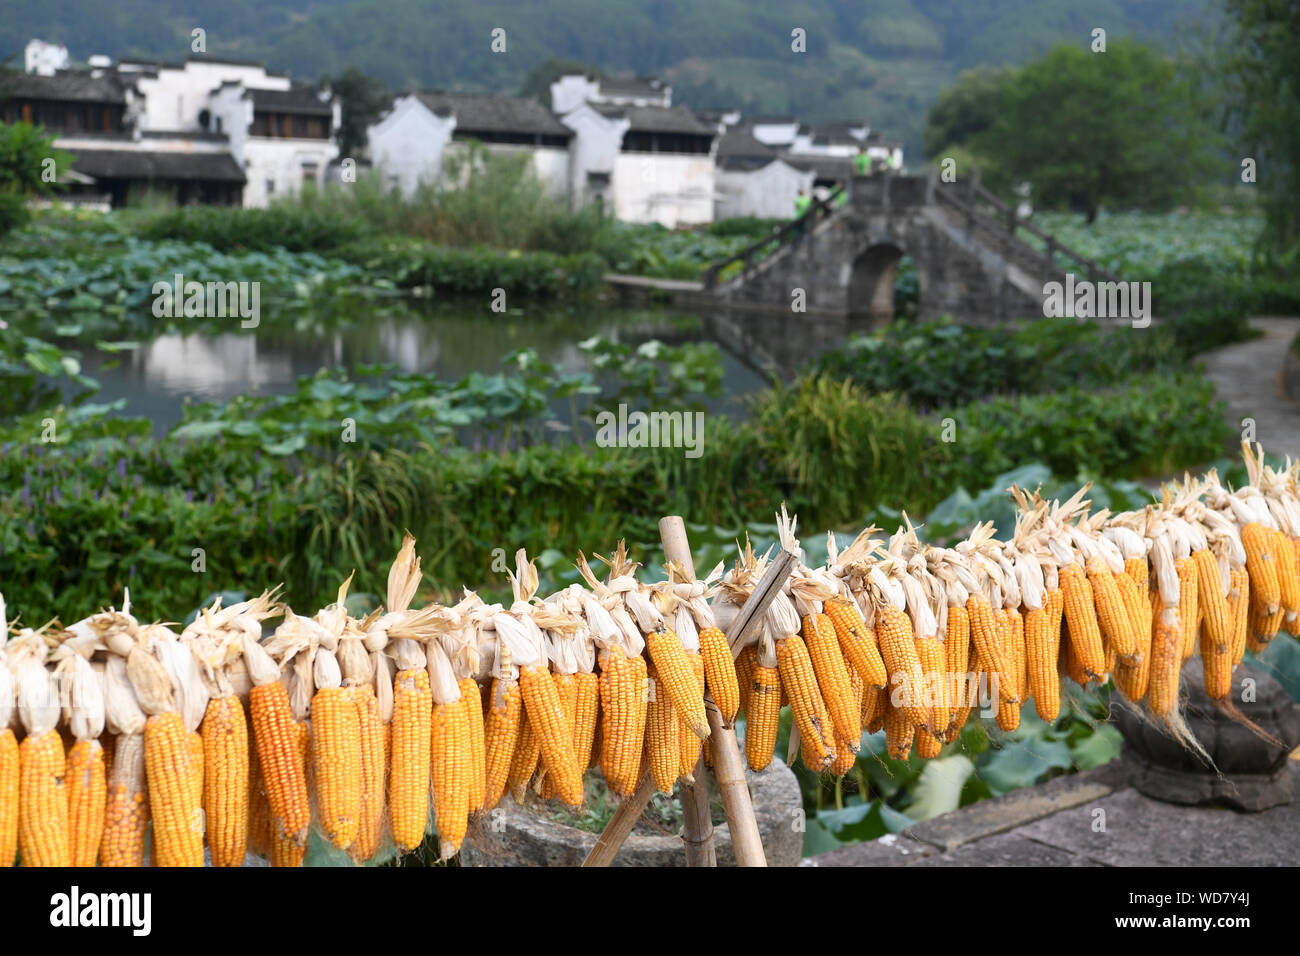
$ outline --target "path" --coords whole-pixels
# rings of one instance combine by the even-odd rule
[[[1300,404],[1286,397],[1282,387],[1283,361],[1291,342],[1300,331],[1300,318],[1263,317],[1251,319],[1251,326],[1265,333],[1260,337],[1216,350],[1204,356],[1207,377],[1214,383],[1218,397],[1228,404],[1228,419],[1235,429],[1240,430],[1243,418],[1254,418],[1257,439],[1269,455],[1300,457]]]

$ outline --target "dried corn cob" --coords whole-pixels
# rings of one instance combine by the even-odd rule
[[[648,763],[657,790],[664,793],[671,793],[679,773],[681,741],[676,713],[671,699],[652,663],[648,671],[649,689],[645,741]]]

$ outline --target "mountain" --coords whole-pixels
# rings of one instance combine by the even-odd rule
[[[674,101],[702,108],[738,106],[752,113],[793,113],[810,120],[864,119],[885,135],[902,139],[913,156],[918,154],[925,111],[937,92],[962,69],[979,64],[1020,63],[1063,41],[1088,45],[1093,28],[1102,26],[1110,37],[1130,35],[1172,48],[1188,30],[1212,31],[1223,18],[1215,0],[816,0],[798,5],[779,0],[552,0],[541,3],[499,0],[225,0],[196,17],[188,0],[22,0],[0,22],[0,59],[16,53],[33,37],[66,44],[78,60],[96,53],[182,59],[190,52],[192,29],[203,28],[209,54],[260,60],[307,80],[355,65],[392,86],[516,92],[539,63],[559,57],[590,63],[610,73],[661,74],[674,84]],[[792,52],[792,30],[805,30],[806,53]],[[505,52],[491,51],[493,30],[505,30]]]

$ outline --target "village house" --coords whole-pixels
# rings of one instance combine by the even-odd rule
[[[529,99],[488,94],[430,91],[409,93],[397,99],[392,109],[368,130],[368,147],[371,164],[390,186],[409,196],[421,182],[432,183],[440,179],[447,156],[463,155],[470,141],[478,142],[494,155],[528,154],[533,171],[553,196],[564,197],[568,190],[569,146],[574,134],[538,102]]]
[[[746,127],[731,127],[720,139],[717,150],[717,182],[718,198],[715,211],[716,219],[750,216],[764,218],[788,218],[794,214],[796,198],[801,190],[812,191],[816,173],[810,168],[800,168],[786,161],[777,150],[758,141]]]
[[[179,203],[208,203],[264,206],[274,196],[296,192],[304,183],[319,179],[338,153],[333,137],[340,120],[340,105],[327,93],[292,84],[287,75],[269,72],[261,64],[194,56],[181,63],[125,60],[113,65],[107,57],[91,57],[89,69],[67,69],[66,54],[51,53],[49,44],[29,43],[27,62],[33,69],[0,82],[0,121],[28,120],[42,125],[55,136],[55,146],[74,155],[70,176],[71,196],[95,195],[117,206],[145,190],[163,193]]]

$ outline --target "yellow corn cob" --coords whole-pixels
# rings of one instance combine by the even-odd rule
[[[1254,654],[1260,655],[1277,634],[1283,620],[1285,609],[1279,604],[1274,613],[1268,613],[1264,605],[1255,598],[1252,578],[1251,587],[1251,600],[1248,612],[1247,645]]]
[[[248,849],[256,855],[269,859],[271,844],[271,814],[265,780],[261,768],[257,747],[253,744],[249,749],[249,826]],[[250,716],[250,734],[252,733]]]
[[[1077,662],[1077,668],[1092,678],[1101,678],[1105,673],[1105,650],[1094,604],[1093,591],[1082,569],[1073,563],[1059,570],[1060,589],[1062,593],[1064,616],[1068,625],[1071,651]]]
[[[574,736],[577,686],[574,674],[553,673],[552,677],[561,706],[565,725],[568,729],[571,743]],[[556,797],[554,778],[550,774],[543,773],[541,795],[544,800],[550,800]]]
[[[718,627],[706,627],[699,632],[700,654],[705,668],[706,686],[720,712],[724,726],[732,726],[741,703],[738,677],[735,664],[724,633]]]
[[[115,746],[113,765],[108,770],[105,822],[100,849],[100,866],[105,867],[142,867],[144,862],[145,835],[149,822],[149,806],[147,794],[143,733],[119,737]]]
[[[579,673],[576,677],[575,715],[574,726],[574,745],[575,761],[579,767],[585,769],[591,765],[599,715],[599,681],[595,672]]]
[[[876,687],[872,685],[864,685],[862,711],[861,715],[864,732],[874,734],[882,729],[885,705],[885,699],[887,695],[885,688]]]
[[[1277,574],[1279,585],[1279,604],[1289,613],[1300,614],[1300,579],[1296,575],[1297,555],[1291,539],[1279,530],[1273,530],[1274,538],[1276,542],[1275,552],[1277,556]]]
[[[805,763],[814,773],[829,768],[834,756],[834,732],[830,717],[817,685],[814,671],[804,640],[793,633],[776,644],[780,680],[789,698],[794,724],[800,735],[800,750]]]
[[[1191,556],[1195,571],[1198,608],[1203,616],[1204,628],[1202,648],[1206,637],[1225,654],[1230,650],[1232,639],[1227,601],[1222,591],[1218,562],[1214,555],[1207,549],[1198,549]]]
[[[1232,644],[1230,649],[1232,665],[1235,668],[1243,658],[1247,640],[1248,613],[1250,602],[1249,577],[1246,568],[1232,568],[1230,575],[1229,607],[1232,623]]]
[[[833,724],[832,740],[840,737],[856,754],[861,736],[860,705],[855,700],[849,678],[849,670],[832,621],[827,614],[809,614],[804,617],[802,633],[812,664],[818,688],[825,703]],[[943,670],[941,661],[937,670]]]
[[[305,843],[300,843],[273,826],[269,858],[272,868],[301,868],[305,855]],[[305,788],[310,792],[311,736],[307,721],[295,721],[291,728],[292,743],[295,759],[304,769]]]
[[[885,695],[885,712],[883,718],[883,725],[886,735],[886,745],[889,756],[897,760],[906,760],[910,754],[916,731],[915,725],[908,721],[905,711],[901,708],[896,708],[889,702],[888,695]]]
[[[952,712],[945,686],[946,652],[942,642],[932,638],[916,638],[915,644],[924,675],[923,692],[925,701],[932,709],[932,725],[935,732],[932,736],[945,737],[951,729],[951,716]]]
[[[148,717],[145,731],[145,758],[153,822],[153,839],[156,846],[157,865],[165,867],[187,866],[198,867],[204,864],[201,798],[192,783],[196,772],[189,734],[179,713],[169,712]]]
[[[20,764],[18,838],[19,852],[24,867],[70,866],[71,861],[68,828],[68,798],[66,782],[66,761],[62,739],[56,729],[43,734],[24,738],[19,748]]]
[[[203,806],[213,867],[242,867],[248,843],[249,791],[249,755],[247,722],[239,698],[233,696],[210,699],[201,727],[204,752]]]
[[[1012,682],[1014,700],[1002,702],[998,707],[995,716],[996,723],[1003,730],[1009,732],[1017,729],[1020,721],[1021,701],[1023,693],[1020,683],[1020,659],[1024,656],[1023,649],[1018,650],[1016,644],[1016,630],[1013,618],[1014,611],[1004,608],[994,613],[999,627],[1004,658],[1009,678]]]
[[[830,618],[842,650],[851,667],[857,672],[867,686],[885,687],[888,682],[888,672],[874,633],[867,626],[857,605],[840,598],[832,598],[824,603],[825,614]]]
[[[1211,637],[1208,629],[1203,629],[1200,635],[1200,645],[1204,674],[1204,686],[1207,694],[1211,699],[1220,700],[1227,696],[1231,689],[1232,668],[1231,657],[1231,643],[1220,645]]]
[[[680,743],[679,750],[679,775],[684,776],[692,776],[699,760],[702,743],[681,715],[677,714]],[[699,695],[702,700],[706,689],[706,675],[702,655],[687,653],[695,672]]]
[[[1053,615],[1050,605],[1027,611],[1024,617],[1025,649],[1029,690],[1040,718],[1052,724],[1059,716],[1060,702],[1060,687],[1057,669],[1060,636],[1059,629],[1053,627]]]
[[[434,800],[435,819],[441,854],[446,859],[459,851],[467,831],[473,763],[470,736],[470,695],[463,692],[456,702],[434,705],[431,717],[431,781]],[[474,700],[479,701],[477,685],[471,694]]]
[[[1154,610],[1155,616],[1151,649],[1151,665],[1147,698],[1150,711],[1157,717],[1166,717],[1177,705],[1179,690],[1178,686],[1182,660],[1183,628],[1177,607],[1166,607],[1157,594]]]
[[[482,696],[479,686],[475,680],[467,677],[459,680],[458,684],[463,698],[466,702],[466,720],[468,725],[469,737],[468,741],[470,764],[468,783],[469,791],[469,813],[482,811],[485,798],[486,773],[485,766],[485,732],[483,715]]]
[[[679,774],[681,738],[676,713],[671,700],[652,663],[649,668],[650,698],[648,703],[645,742],[647,758],[657,791],[670,794]]]
[[[196,731],[187,733],[191,772],[188,778],[192,790],[191,797],[191,805],[200,809],[200,813],[196,815],[197,824],[201,830],[204,829],[204,821],[201,813],[203,797],[203,784],[205,778],[203,744],[201,734]]]
[[[507,788],[515,794],[518,802],[520,791],[526,787],[536,773],[540,756],[540,740],[529,719],[526,709],[521,714],[519,729],[515,750],[509,769],[507,780]]]
[[[326,839],[337,848],[346,849],[356,840],[360,826],[361,769],[360,729],[352,687],[325,687],[316,691],[312,701],[310,731],[312,735],[313,775],[315,782],[320,824]]]
[[[271,814],[271,837],[284,839],[305,847],[310,811],[306,781],[306,768],[301,759],[301,750],[296,723],[291,712],[287,689],[279,681],[251,688],[249,701],[256,747]],[[156,820],[160,812],[155,803],[152,811]]]
[[[98,740],[77,740],[67,754],[67,780],[69,811],[69,840],[71,865],[75,867],[93,867],[96,863],[103,829],[106,798],[106,775],[103,749]]]
[[[349,849],[350,856],[357,862],[365,862],[375,855],[382,839],[385,807],[385,789],[386,775],[384,738],[385,730],[376,696],[369,683],[353,687],[360,751],[360,787],[358,836]]]
[[[1196,649],[1199,618],[1198,586],[1197,581],[1198,573],[1194,562],[1190,556],[1177,559],[1175,564],[1180,586],[1179,618],[1182,628],[1181,660],[1186,661]]]
[[[708,735],[709,731],[702,696],[698,694],[693,666],[679,640],[673,632],[667,629],[646,635],[646,648],[681,719],[685,720],[696,735],[702,739]]]
[[[397,671],[394,680],[393,715],[391,733],[391,764],[389,794],[389,804],[393,839],[400,852],[410,852],[422,844],[428,822],[428,798],[431,769],[430,759],[432,700],[428,671],[422,667]]]
[[[766,769],[773,757],[780,719],[780,682],[778,668],[761,667],[755,658],[752,673],[752,677],[746,710],[745,744],[747,760],[752,770],[759,771]]]
[[[1132,619],[1139,624],[1137,629],[1138,641],[1137,652],[1133,658],[1116,660],[1112,676],[1116,687],[1124,697],[1135,703],[1144,699],[1148,692],[1151,668],[1152,613],[1150,596],[1147,587],[1147,567],[1145,561],[1138,559],[1127,559],[1125,573],[1117,577],[1121,595]]]
[[[753,671],[756,664],[757,652],[757,646],[752,644],[744,647],[735,660],[735,664],[739,690],[740,704],[748,719],[750,706],[749,695],[752,689],[753,679]]]
[[[947,624],[944,642],[946,674],[946,690],[948,703],[951,708],[947,733],[940,736],[945,740],[951,740],[967,718],[969,690],[969,655],[971,642],[969,616],[964,605],[950,605],[947,609]]]
[[[1246,566],[1249,574],[1251,590],[1263,607],[1266,614],[1273,615],[1281,604],[1281,588],[1277,555],[1277,540],[1271,530],[1260,524],[1252,522],[1242,528],[1241,535],[1246,554]]]
[[[830,771],[834,776],[841,777],[848,773],[855,766],[861,738],[852,741],[844,740],[837,732],[835,756]],[[849,668],[848,672],[854,706],[860,724],[864,707],[864,685],[856,670]]]
[[[548,775],[553,777],[557,795],[567,806],[576,807],[583,803],[582,773],[575,760],[572,744],[572,722],[566,722],[563,707],[554,681],[549,671],[540,666],[533,665],[521,668],[520,684],[525,710],[540,745],[540,759]]]
[[[877,612],[876,637],[890,677],[889,691],[892,705],[903,707],[909,723],[919,727],[929,727],[932,720],[932,714],[924,699],[924,672],[917,652],[910,618],[902,611],[890,604],[885,604]]]
[[[20,777],[19,746],[11,728],[0,728],[0,869],[14,866],[18,843],[18,832]]]
[[[522,710],[522,698],[517,682],[493,679],[485,730],[485,809],[495,809],[507,787],[511,768],[521,730]]]
[[[966,607],[973,644],[991,679],[996,678],[998,699],[1010,701],[1016,699],[1014,682],[999,634],[996,615],[983,594],[973,594],[968,599]]]
[[[1119,657],[1129,657],[1136,653],[1137,639],[1134,627],[1121,596],[1116,576],[1103,558],[1096,556],[1088,560],[1086,568],[1087,577],[1092,588],[1094,607],[1100,631],[1105,645],[1112,646]]]
[[[617,646],[602,654],[600,677],[601,741],[601,769],[610,789],[622,798],[630,797],[638,785],[647,715],[648,687],[645,659],[639,655],[630,658]]]

